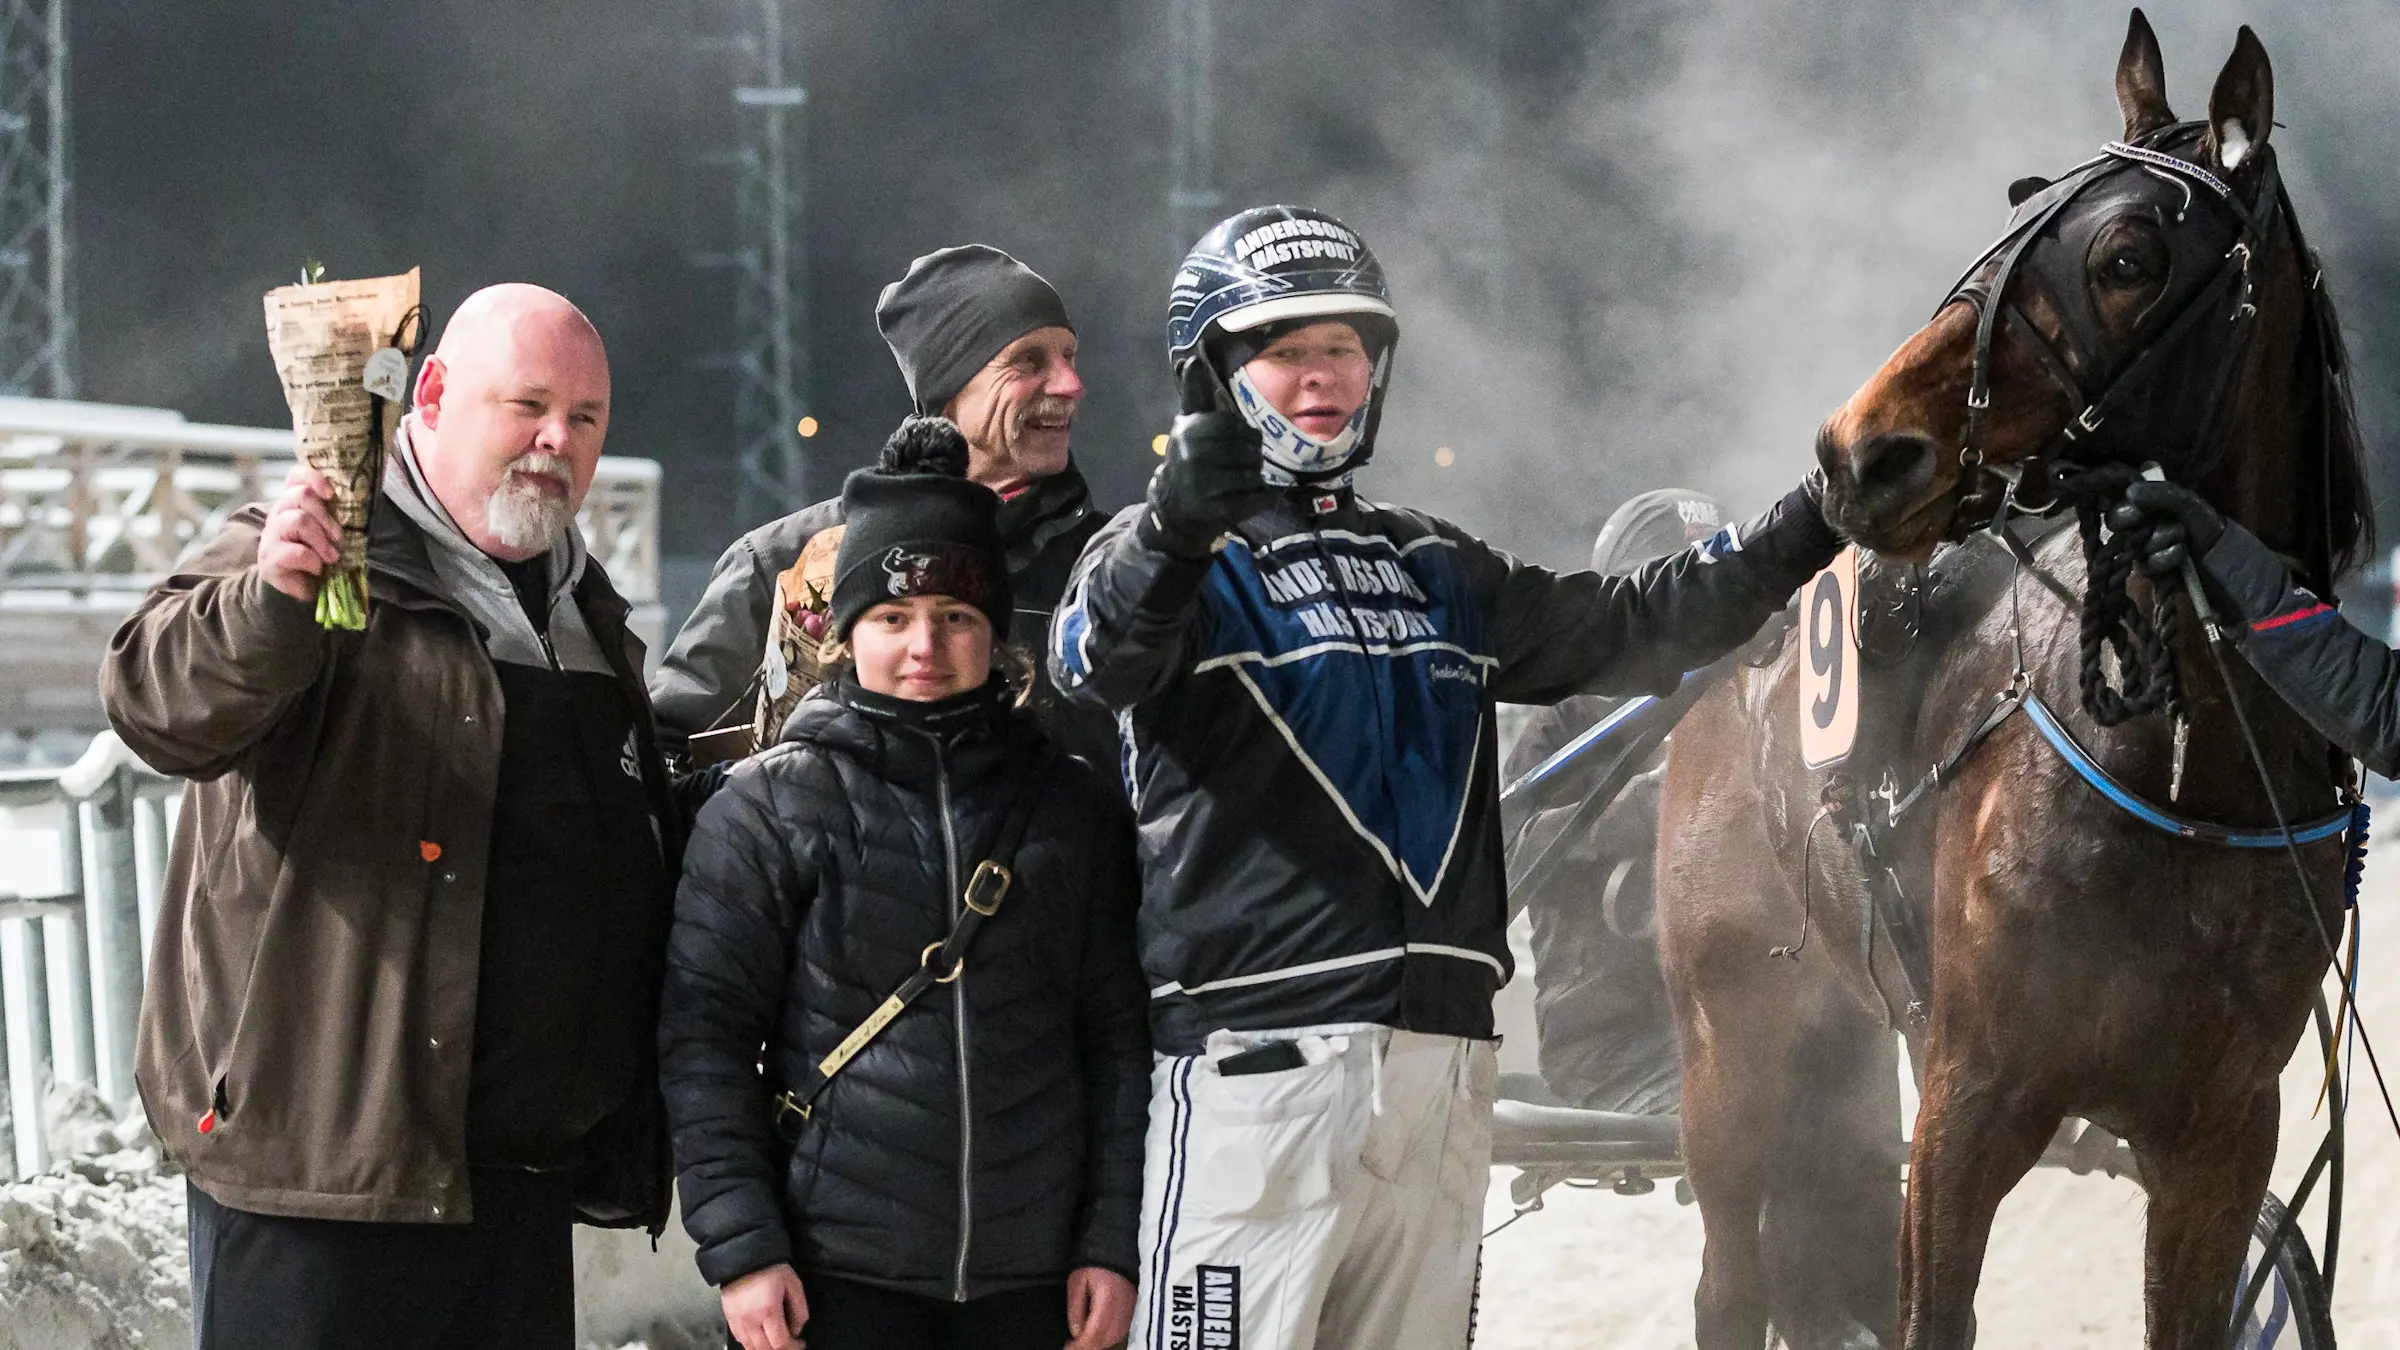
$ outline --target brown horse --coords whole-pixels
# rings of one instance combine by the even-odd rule
[[[1934,553],[1993,517],[2060,491],[2096,491],[2076,470],[2157,460],[2326,585],[2370,532],[2356,434],[2340,379],[2339,333],[2272,164],[2272,78],[2265,51],[2245,27],[2196,127],[2170,113],[2156,40],[2137,9],[2115,79],[2129,144],[2059,181],[2021,180],[2012,234],[1822,429],[1828,512],[1845,533],[1917,577],[1901,606],[1917,615],[1914,645],[1865,671],[1862,730],[1849,760],[1831,772],[1804,768],[1797,745],[1799,641],[1714,691],[1675,732],[1662,808],[1657,879],[1664,967],[1679,1015],[1686,1165],[1707,1229],[1696,1329],[1701,1350],[1759,1350],[1772,1328],[1788,1345],[1963,1350],[1973,1339],[1973,1299],[1995,1210],[2070,1116],[2092,1121],[2131,1143],[2149,1199],[2144,1295],[2152,1350],[2221,1350],[2278,1139],[2278,1078],[2306,1025],[2339,920],[2340,844],[2302,846],[2320,912],[2309,912],[2281,849],[2235,849],[2173,837],[2118,809],[2075,773],[2024,713],[2003,718],[1884,842],[1900,902],[1878,917],[1860,851],[1839,824],[1890,807],[1868,795],[1887,770],[1902,789],[1967,741],[2016,674],[2111,774],[2145,798],[2199,820],[2269,829],[2269,808],[2186,600],[2133,581],[2125,602],[2162,623],[2189,745],[2180,756],[2170,717],[2087,714],[2087,685],[2139,674],[2139,642],[2105,659],[2078,631],[2086,563],[2073,530],[2053,531],[2020,562],[1990,534]],[[2282,807],[2298,822],[2336,809],[2336,755],[2235,660],[2234,675]],[[1923,1085],[1904,1194],[1899,1186],[1895,1024],[1908,1033]],[[1903,960],[1912,920],[1929,960]]]

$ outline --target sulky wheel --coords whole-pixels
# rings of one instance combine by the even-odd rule
[[[2302,1232],[2296,1224],[2285,1239],[2273,1272],[2241,1330],[2232,1339],[2233,1350],[2334,1350],[2335,1340],[2328,1297],[2312,1253]],[[2237,1288],[2237,1301],[2285,1215],[2285,1205],[2271,1193],[2264,1200]]]

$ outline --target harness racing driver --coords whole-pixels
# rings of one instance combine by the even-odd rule
[[[1361,500],[1351,481],[1370,456],[1400,330],[1380,266],[1358,235],[1324,212],[1276,205],[1243,211],[1209,230],[1174,276],[1167,327],[1184,403],[1147,494],[1086,545],[1052,629],[1051,669],[1062,690],[1115,711],[1145,872],[1138,928],[1157,1053],[1147,1139],[1135,1348],[1460,1347],[1469,1336],[1496,1080],[1492,997],[1509,975],[1493,702],[1550,703],[1580,692],[1660,691],[1744,641],[1837,551],[1812,478],[1758,517],[1623,577],[1556,573],[1517,561],[1430,514]]]

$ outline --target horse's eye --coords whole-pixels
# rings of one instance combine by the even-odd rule
[[[2149,269],[2143,259],[2130,249],[2122,249],[2115,252],[2106,262],[2102,270],[2103,278],[2110,283],[2126,286],[2138,285],[2149,278]]]

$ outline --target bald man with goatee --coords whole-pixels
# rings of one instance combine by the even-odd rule
[[[531,285],[503,285],[469,296],[423,363],[371,516],[365,630],[329,632],[314,620],[314,598],[340,540],[322,476],[296,467],[276,501],[240,511],[176,574],[154,587],[116,635],[100,681],[112,726],[154,769],[191,779],[169,859],[139,1036],[137,1078],[154,1131],[189,1178],[193,1311],[199,1350],[574,1346],[571,1224],[662,1227],[668,1200],[652,1034],[681,833],[622,599],[585,548],[574,518],[592,480],[610,417],[610,375],[598,332],[565,298]]]

